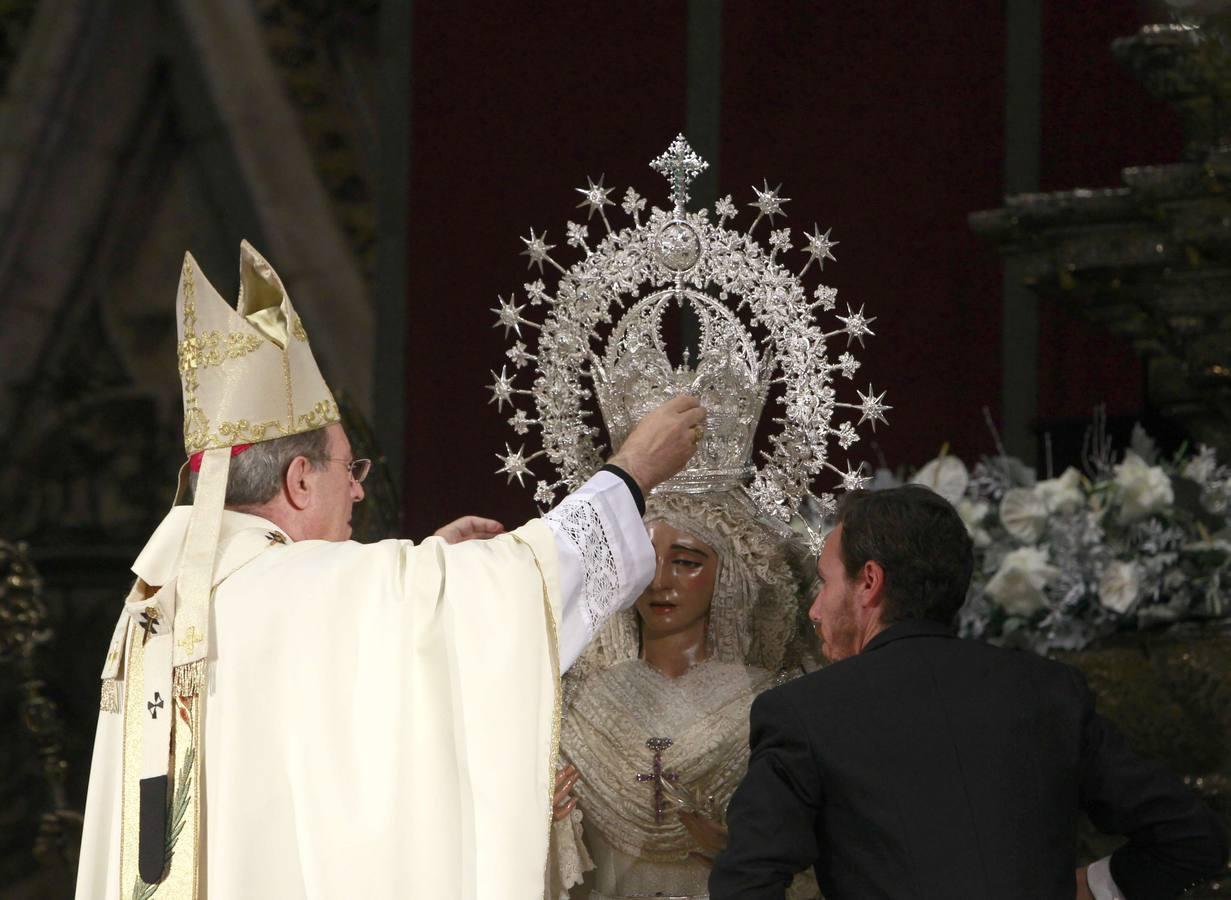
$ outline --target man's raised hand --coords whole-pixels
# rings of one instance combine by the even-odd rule
[[[434,536],[443,538],[448,544],[454,544],[473,539],[487,539],[503,533],[505,527],[499,522],[494,520],[476,516],[464,516],[436,530]]]
[[[630,433],[618,451],[608,462],[622,469],[635,479],[645,494],[680,471],[692,456],[702,435],[705,412],[696,398],[688,395],[681,395],[664,403],[645,415]]]

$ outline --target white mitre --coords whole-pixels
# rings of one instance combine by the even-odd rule
[[[204,276],[190,253],[186,253],[177,297],[178,355],[184,402],[184,441],[187,454],[257,442],[320,428],[339,420],[338,409],[312,355],[305,330],[277,273],[246,240],[240,247],[240,281],[238,309],[231,308]]]

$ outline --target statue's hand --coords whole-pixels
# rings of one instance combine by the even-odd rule
[[[557,771],[555,782],[555,792],[553,798],[553,820],[557,822],[561,821],[571,813],[577,802],[577,798],[571,796],[571,792],[579,778],[579,771],[570,764]]]
[[[697,813],[681,811],[678,815],[682,823],[693,839],[707,855],[702,857],[708,864],[712,865],[712,858],[725,849],[728,841],[728,830],[718,822]],[[697,857],[702,854],[692,854]]]

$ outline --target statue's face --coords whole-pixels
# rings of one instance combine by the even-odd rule
[[[691,533],[675,527],[663,520],[656,520],[649,525],[648,531],[656,556],[655,578],[635,604],[641,619],[645,636],[660,636],[685,630],[703,624],[708,614],[715,586],[720,560],[715,550]]]

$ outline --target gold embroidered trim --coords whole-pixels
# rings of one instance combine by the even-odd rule
[[[181,374],[188,369],[218,367],[226,361],[242,358],[260,348],[264,342],[259,336],[239,332],[230,332],[223,336],[219,331],[210,331],[199,336],[195,335],[186,336],[177,346],[177,354]]]
[[[551,724],[552,724],[548,762],[547,826],[549,847],[551,830],[554,820],[554,805],[555,777],[559,756],[561,733],[562,691],[560,678],[559,649],[557,627],[544,572],[533,546],[515,534],[510,534],[514,541],[528,549],[540,577],[548,637],[549,660],[554,688],[554,700]]]
[[[118,714],[120,711],[120,699],[118,683],[113,679],[104,679],[101,685],[100,702],[99,707],[102,712],[114,713]]]
[[[242,443],[254,443],[324,427],[341,420],[336,401],[320,401],[312,410],[297,417],[295,430],[289,430],[281,420],[270,420],[262,422],[251,422],[245,419],[219,423],[216,432],[209,433],[208,423],[203,414],[200,415],[201,426],[190,444],[188,436],[188,418],[185,425],[186,439],[190,452],[227,447]]]
[[[206,659],[202,658],[192,662],[175,667],[173,674],[173,687],[176,695],[182,697],[193,697],[201,694],[206,682]]]
[[[292,322],[291,333],[294,337],[302,342],[308,342],[308,337],[300,317],[295,315]]]
[[[286,433],[281,423],[277,420],[269,420],[264,422],[252,423],[245,419],[232,422],[223,422],[219,424],[217,434],[210,439],[206,449],[227,447],[237,443],[254,443],[282,435]],[[272,428],[278,434],[267,434]]]
[[[294,403],[293,384],[290,365],[289,352],[284,350],[282,354],[282,366],[284,382],[284,391],[286,402],[286,420],[287,426],[293,428],[295,421],[295,410]]]
[[[128,694],[125,701],[123,786],[121,792],[120,896],[129,900],[196,900],[200,898],[201,841],[205,828],[201,799],[201,742],[196,739],[201,729],[202,698],[175,697],[172,706],[174,710],[168,772],[168,829],[165,837],[166,859],[163,877],[158,883],[147,884],[140,877],[138,869],[140,822],[140,763],[142,756],[142,725],[145,719],[142,694],[145,678],[143,649],[138,641],[130,641],[127,670],[130,678]]]
[[[183,288],[183,329],[185,337],[177,347],[185,407],[184,429],[185,447],[190,454],[204,448],[209,430],[209,419],[199,407],[197,396],[199,385],[196,365],[187,364],[183,355],[186,346],[196,338],[195,273],[190,261],[186,256],[181,277]]]
[[[313,430],[340,421],[340,415],[338,407],[333,399],[318,402],[312,410],[298,417],[299,431]]]

